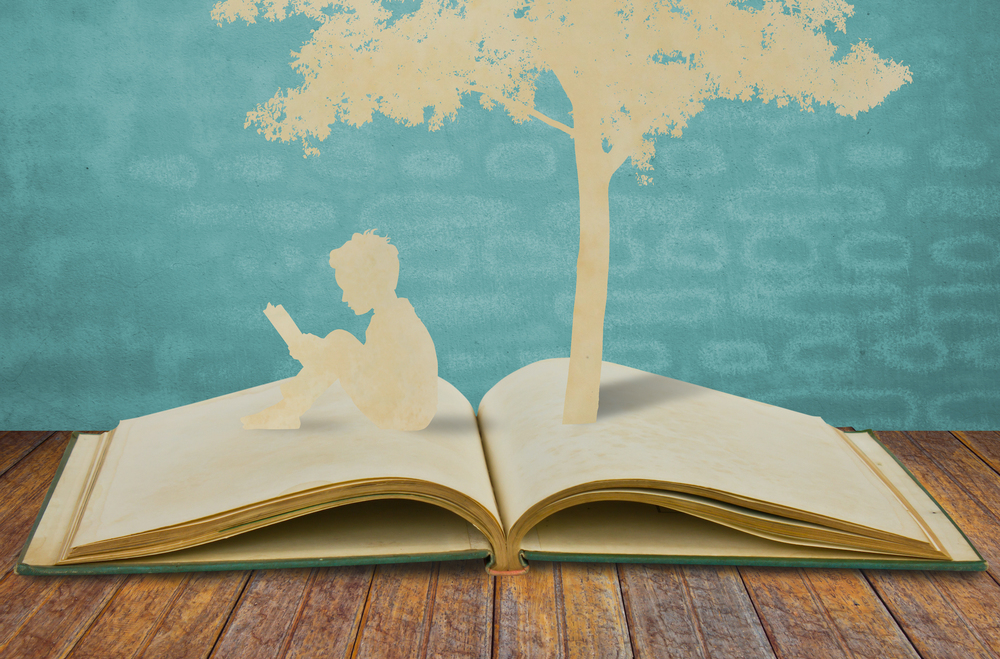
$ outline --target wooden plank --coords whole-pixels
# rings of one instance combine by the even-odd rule
[[[207,573],[193,576],[151,636],[145,640],[152,653],[161,656],[207,656],[231,611],[234,602],[246,581],[248,573]],[[0,478],[0,517],[4,533],[0,535],[0,570],[6,572],[11,568],[37,515],[65,449],[70,433],[58,433],[43,443]],[[20,577],[10,574],[0,584],[0,599],[4,604],[0,610],[0,642],[6,643],[13,632],[8,625],[15,623],[22,624],[46,603],[49,591],[66,583],[64,578]],[[186,651],[193,648],[200,652]]]
[[[888,657],[917,657],[914,649],[862,575],[857,570],[814,570],[758,568],[739,568],[777,657],[807,656],[830,657],[871,656]]]
[[[739,570],[775,653],[777,657],[804,657],[811,656],[829,658],[850,656],[845,643],[811,591],[801,570],[744,567]]]
[[[987,646],[991,641],[995,649],[1000,643],[995,617],[1000,603],[997,591],[1000,587],[985,574],[945,575],[899,572],[871,571],[867,576],[885,603],[890,608],[911,641],[922,656],[941,657],[993,657]],[[978,612],[979,622],[984,625],[980,631],[976,629],[960,606],[956,607],[956,600]],[[985,600],[979,603],[969,600],[977,595],[984,596]],[[952,591],[951,596],[946,596],[943,590]],[[939,581],[945,585],[945,589],[939,588]]]
[[[996,655],[1000,657],[1000,617],[997,613],[1000,609],[1000,585],[984,573],[953,573],[937,572],[929,575],[936,587],[948,600],[952,606],[960,615],[978,639]]]
[[[57,469],[68,441],[68,432],[53,435],[0,476],[0,524],[4,524],[7,517],[17,511],[25,497],[40,489],[47,490]]]
[[[830,619],[852,656],[890,658],[917,658],[918,654],[895,620],[861,573],[856,570],[817,570],[802,571],[803,575],[817,601],[821,603],[824,612]]]
[[[983,573],[957,574],[936,573],[932,574],[872,571],[866,575],[918,650],[928,656],[991,656],[991,652],[1000,654],[1000,632],[995,613],[1000,607],[1000,588],[993,577]],[[997,476],[961,443],[947,433],[915,433],[877,432],[879,439],[902,460],[959,525],[993,567],[990,571],[995,573],[996,560],[1000,557],[1000,541],[996,539],[997,518],[984,503],[970,494],[970,490],[989,499],[997,494],[992,482]]]
[[[106,585],[113,592],[115,587],[107,585],[116,581],[69,583],[61,579],[20,577],[10,572],[34,522],[65,449],[70,433],[41,433],[42,442],[0,477],[0,521],[4,532],[0,536],[0,574],[6,575],[0,586],[0,641],[5,647],[4,654],[12,656],[22,653],[43,652],[47,645],[32,642],[25,634],[43,633],[48,629],[53,651],[60,647],[67,651],[76,641],[77,635],[86,630],[91,614],[95,615],[102,608]],[[43,620],[35,620],[40,610],[43,616],[50,616],[64,624],[64,628],[47,628]],[[65,605],[68,597],[72,606]]]
[[[947,657],[990,657],[990,653],[961,615],[955,610],[929,577],[924,573],[902,574],[887,574],[872,571],[870,578],[880,595],[899,621],[914,645],[924,656]]]
[[[0,434],[0,476],[54,433],[50,432],[31,432],[7,431]]]
[[[562,597],[562,612],[564,617],[566,656],[594,656],[624,658],[633,656],[620,589],[617,571],[614,564],[604,563],[580,563],[568,562],[557,565],[556,578],[561,581]]]
[[[992,513],[993,517],[1000,520],[1000,477],[997,473],[951,433],[945,432],[907,432],[907,436],[918,446],[960,486]]]
[[[212,572],[192,573],[181,586],[149,635],[139,653],[144,656],[159,657],[206,657],[215,645],[250,577],[250,571],[237,572]]]
[[[62,656],[69,651],[98,615],[125,579],[120,576],[108,577],[103,576],[55,579],[54,587],[47,591],[42,602],[26,618],[10,639],[0,646],[0,657],[43,657]],[[41,577],[19,577],[11,575],[18,579],[49,580]]]
[[[7,573],[0,581],[0,646],[5,645],[15,636],[25,623],[48,598],[61,581],[61,579],[43,578],[31,578]]]
[[[411,563],[412,564],[378,565],[375,570],[370,591],[360,625],[355,650],[355,657],[381,657],[387,659],[399,657],[423,657],[427,644],[427,624],[433,613],[433,595],[439,572],[439,564]]]
[[[292,631],[313,571],[308,569],[287,569],[255,572],[237,604],[210,657],[247,659],[280,656],[286,645],[286,639]]]
[[[494,656],[500,659],[512,657],[534,658],[565,657],[565,625],[556,595],[556,563],[532,561],[529,571],[523,575],[497,577],[494,619]]]
[[[773,652],[759,619],[737,570],[732,567],[709,567],[654,565],[620,565],[618,569],[633,647],[638,657],[774,657]]]
[[[623,598],[632,642],[636,655],[640,657],[661,657],[668,659],[704,658],[709,656],[704,637],[680,566],[622,564],[619,568]]]
[[[1000,473],[1000,432],[992,431],[953,431],[952,433],[968,448],[991,467],[995,472]]]
[[[680,569],[701,629],[708,655],[714,657],[774,657],[773,651],[737,569],[733,567],[721,567],[717,568],[688,566]]]
[[[161,575],[133,575],[127,578],[95,621],[67,656],[74,657],[113,657],[134,656],[145,646],[147,639],[155,631],[157,624],[189,576],[177,573]]]
[[[372,580],[374,570],[371,565],[317,570],[311,586],[305,596],[298,622],[290,639],[285,657],[324,657],[333,658],[350,656],[358,630]]]
[[[876,433],[881,442],[900,459],[954,520],[989,564],[991,573],[996,577],[1000,559],[1000,535],[995,531],[1000,525],[1000,521],[981,503],[972,498],[966,490],[938,465],[904,433],[880,431]]]
[[[425,656],[430,657],[478,658],[486,659],[490,657],[495,578],[488,574],[481,560],[442,562],[439,571]]]
[[[69,439],[69,433],[60,433],[50,437],[0,477],[0,528],[4,529],[0,537],[0,575],[8,572],[14,565],[40,509]]]

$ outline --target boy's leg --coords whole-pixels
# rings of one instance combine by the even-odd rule
[[[299,417],[307,411],[321,394],[343,375],[345,379],[357,369],[362,345],[352,334],[343,330],[336,330],[323,339],[323,350],[304,361],[302,370],[293,378],[281,386],[282,401],[256,414],[241,418],[244,428],[295,429],[300,427]]]

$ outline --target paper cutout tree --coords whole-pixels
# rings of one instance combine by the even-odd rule
[[[426,107],[431,109],[427,127],[434,130],[455,117],[465,95],[477,93],[484,108],[502,104],[515,122],[537,119],[566,133],[574,140],[580,198],[580,238],[569,372],[563,423],[594,422],[597,414],[609,263],[609,185],[612,174],[630,158],[641,183],[647,183],[656,135],[680,136],[688,121],[712,99],[760,100],[783,106],[793,102],[808,112],[816,105],[833,104],[839,114],[852,117],[876,105],[910,79],[908,67],[881,58],[862,40],[840,59],[825,33],[828,24],[842,32],[854,8],[842,0],[765,0],[758,9],[740,0],[423,0],[415,11],[398,16],[371,0],[227,0],[216,5],[211,15],[217,20],[254,22],[261,13],[271,21],[302,13],[320,24],[290,65],[306,78],[300,87],[280,92],[247,114],[246,127],[255,123],[268,140],[302,141],[306,155],[319,153],[314,144],[326,138],[334,121],[361,127],[377,111],[404,125],[424,124]],[[544,70],[555,74],[572,105],[572,126],[540,113],[534,106],[535,81]]]

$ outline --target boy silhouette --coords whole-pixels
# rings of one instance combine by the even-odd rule
[[[370,231],[353,235],[351,240],[331,252],[330,261],[337,283],[343,291],[343,300],[359,316],[374,310],[363,344],[345,330],[335,330],[323,338],[310,334],[298,334],[288,341],[290,355],[304,365],[299,373],[281,386],[282,401],[256,414],[241,418],[244,428],[294,429],[300,427],[300,417],[327,388],[339,379],[342,387],[363,414],[382,429],[419,430],[428,426],[436,411],[438,387],[436,352],[430,335],[407,299],[395,296],[399,270],[398,251],[386,238]]]

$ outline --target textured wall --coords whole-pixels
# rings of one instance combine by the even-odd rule
[[[319,156],[303,159],[300,146],[268,142],[242,125],[246,111],[298,80],[286,62],[310,32],[306,20],[218,27],[210,20],[211,1],[5,3],[0,20],[0,324],[0,428],[105,428],[132,417],[291,375],[297,367],[261,311],[267,302],[284,304],[303,330],[323,334],[339,326],[361,334],[366,324],[343,305],[327,260],[329,251],[362,229],[377,228],[399,246],[402,268],[399,293],[411,300],[436,340],[441,372],[475,403],[506,373],[539,358],[568,355],[577,235],[576,177],[571,140],[539,122],[515,126],[500,109],[489,113],[473,102],[439,132],[401,127],[383,118],[361,129],[335,125]],[[990,2],[906,3],[895,0],[857,0],[845,42],[868,38],[878,53],[909,65],[914,80],[855,121],[821,107],[813,114],[758,103],[715,101],[691,121],[682,139],[658,141],[653,186],[639,187],[626,164],[611,182],[612,262],[605,336],[605,359],[814,414],[834,424],[881,428],[1000,428],[1000,144],[998,61],[1000,7]],[[549,114],[566,113],[569,105],[551,79],[539,102]]]

